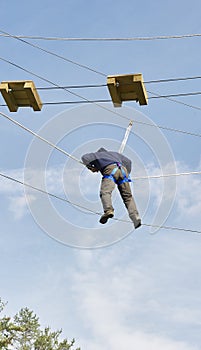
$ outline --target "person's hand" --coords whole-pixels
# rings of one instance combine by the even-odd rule
[[[94,174],[94,172],[98,172],[99,170],[96,168],[91,167],[89,170],[91,170]]]
[[[88,165],[87,168],[92,172],[98,172],[99,170],[95,167]]]

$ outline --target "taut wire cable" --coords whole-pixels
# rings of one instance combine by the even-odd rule
[[[54,56],[58,58],[80,67],[86,69],[102,76],[107,77],[107,75],[106,74],[91,68],[87,66],[74,61],[67,58],[63,56],[57,54],[53,52],[43,48],[35,44],[33,44],[27,41],[9,33],[4,31],[0,30],[0,34],[1,33],[10,37],[18,40],[32,47],[42,51],[46,53]],[[200,110],[201,110],[201,108],[191,105],[186,104],[176,100],[163,96],[158,95],[158,97],[169,99],[169,101],[182,104],[188,107],[193,108]],[[173,81],[173,79],[169,79],[169,81]],[[161,82],[164,82],[164,80],[161,80]],[[67,92],[71,93],[70,91]],[[185,78],[181,79],[184,80],[184,79]],[[155,95],[157,95],[156,93]],[[187,78],[186,79],[187,81]]]
[[[46,143],[55,149],[59,151],[68,157],[83,165],[85,165],[84,163],[72,155],[54,144],[50,141],[44,138],[32,130],[15,120],[4,113],[0,112],[0,115],[29,133],[36,137],[42,141]],[[173,174],[169,174],[145,176],[134,177],[131,179],[136,180],[140,180],[157,178],[166,177],[178,176],[185,175],[196,175],[201,174],[201,171],[193,171],[189,172],[185,172]]]
[[[164,98],[172,102],[176,102],[175,103],[183,105],[189,107],[193,109],[201,110],[201,107],[196,106],[192,105],[176,100],[170,97],[188,96],[189,95],[197,95],[201,93],[199,92],[195,93],[183,94],[179,94],[165,95],[161,95],[150,91],[146,91],[149,92],[151,94],[156,95],[153,97],[149,97],[149,99],[160,98]]]
[[[154,179],[162,178],[167,177],[183,176],[192,175],[201,175],[201,171],[191,171],[189,172],[183,172],[179,173],[165,174],[156,175],[144,176],[132,177],[132,180],[136,181],[137,180]]]
[[[155,125],[145,122],[135,120],[131,120],[135,123],[146,125],[153,127],[157,127],[161,129],[173,132],[176,132],[188,135],[199,137],[201,137],[201,134],[190,132],[163,126],[159,125]],[[54,86],[59,87],[61,87],[59,85],[39,75],[8,60],[2,57],[0,57],[0,61],[1,60],[13,66],[17,67],[17,68],[26,72]],[[127,117],[121,114],[97,103],[93,103],[96,105],[100,108],[101,108],[121,117],[122,118],[130,121],[130,118]],[[66,91],[71,94],[84,100],[84,101],[91,102],[86,98],[67,89],[63,88],[64,91]]]
[[[41,136],[32,130],[28,128],[22,124],[5,114],[1,112],[0,113],[1,117],[2,116],[11,122],[28,132],[42,141],[46,143],[55,149],[61,152],[65,155],[72,159],[81,164],[84,165],[83,162],[78,159],[72,155],[62,149],[46,139]]]
[[[93,69],[89,67],[78,63],[68,59],[67,58],[60,55],[56,54],[53,52],[40,47],[40,46],[33,44],[27,41],[9,33],[4,31],[0,30],[0,34],[1,33],[15,39],[40,50],[61,59],[76,65],[80,67],[91,71],[100,75],[102,75],[106,77],[107,75],[103,73]],[[179,101],[163,96],[161,96],[161,97],[165,98],[172,102],[179,103],[191,108],[195,108],[196,109],[201,110],[201,108],[183,103]],[[70,91],[65,88],[63,89],[65,90],[72,94],[76,96],[78,96],[84,99],[83,97]],[[57,84],[53,84],[53,85],[58,87],[58,85]],[[51,83],[51,82],[46,79],[44,80]],[[160,97],[160,96],[159,94],[158,97]],[[156,93],[155,95],[157,95]]]
[[[54,56],[67,62],[85,69],[97,74],[101,75],[105,77],[107,75],[101,72],[96,70],[95,70],[87,66],[74,61],[67,58],[63,56],[57,54],[49,50],[43,48],[35,44],[33,44],[27,41],[9,33],[5,32],[1,30],[0,29],[0,33],[6,34],[7,35],[30,46],[48,54]]]
[[[167,127],[162,126],[158,125],[154,125],[149,123],[133,120],[132,121],[139,124],[146,125],[153,127],[157,127],[161,129],[173,132],[176,132],[185,134],[198,137],[201,137],[201,134],[194,133],[181,130]],[[30,71],[12,62],[1,57],[0,56],[0,60],[1,60],[22,70],[29,73],[30,74],[39,78],[40,79],[49,83],[52,85],[59,87],[59,85],[47,79],[42,77],[37,74]],[[130,121],[130,118],[126,117],[121,114],[106,107],[98,104],[99,103],[94,103],[99,107],[123,118]],[[64,88],[64,91],[66,91],[76,96],[78,96],[82,98],[84,100],[89,102],[89,100]]]
[[[5,178],[9,180],[30,188],[37,191],[50,196],[59,200],[63,201],[80,208],[88,211],[94,214],[101,215],[101,213],[95,211],[90,209],[68,200],[67,199],[51,193],[42,189],[36,187],[21,181],[5,174],[1,173],[0,172],[0,176]]]
[[[74,203],[68,200],[67,199],[56,195],[41,189],[16,179],[10,176],[0,173],[0,176],[5,178],[9,180],[30,188],[39,192],[45,194],[62,201],[65,202],[66,202],[77,207],[85,210],[88,211],[93,214],[100,215],[98,216],[103,215],[100,213],[80,205],[76,203]],[[159,225],[154,225],[150,224],[142,223],[142,226],[153,227],[157,228],[162,229],[172,230],[189,232],[194,233],[201,234],[201,231],[199,230],[188,229],[176,227]],[[121,222],[132,223],[131,221],[118,219],[119,218],[113,218],[113,220]]]
[[[96,37],[90,37],[86,38],[82,37],[55,37],[39,36],[19,35],[15,35],[16,38],[23,39],[41,40],[54,41],[106,41],[148,41],[152,40],[173,39],[185,39],[190,38],[201,37],[201,33],[195,33],[191,34],[173,35],[162,35],[147,37],[102,37],[104,38]],[[0,36],[5,37],[10,37],[10,35],[4,32],[1,33]]]
[[[15,120],[4,113],[2,112],[0,112],[1,117],[2,116],[19,127],[36,137],[42,141],[46,143],[52,147],[65,155],[70,158],[83,165],[85,165],[83,162],[64,150],[54,144],[50,141],[44,138],[32,130]],[[134,177],[131,179],[135,180],[139,180],[156,178],[167,177],[185,175],[196,175],[201,174],[201,171],[193,171],[189,172],[187,172],[172,174],[154,175],[148,176],[144,176]]]

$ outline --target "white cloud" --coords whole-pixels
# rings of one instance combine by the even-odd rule
[[[27,203],[25,196],[23,194],[21,195],[17,195],[17,194],[13,197],[9,197],[9,209],[13,214],[15,220],[19,220],[23,218],[27,213],[28,212]],[[29,197],[31,201],[35,200],[35,197],[30,195]]]
[[[80,323],[85,325],[88,334],[91,333],[87,338],[83,337],[80,341],[83,347],[92,350],[99,350],[103,348],[113,350],[121,349],[154,350],[198,350],[199,348],[189,344],[181,338],[181,334],[177,339],[168,335],[170,327],[174,327],[174,321],[178,325],[186,322],[187,326],[192,322],[199,320],[200,312],[195,319],[192,311],[182,306],[177,308],[176,313],[168,304],[163,302],[161,296],[156,293],[157,276],[149,275],[143,265],[136,262],[136,260],[127,264],[121,264],[118,257],[121,253],[121,248],[115,249],[116,257],[114,255],[99,253],[94,257],[90,252],[78,254],[80,270],[75,270],[71,282],[74,299],[80,319]],[[166,331],[154,328],[153,325],[158,317],[164,328],[167,327]],[[146,328],[148,323],[150,323],[150,329]],[[187,321],[188,315],[192,317]],[[163,287],[161,287],[161,293],[163,293]],[[185,322],[182,316],[186,316]]]
[[[63,192],[63,183],[60,175],[62,170],[59,168],[52,168],[47,171],[30,170],[26,171],[25,179],[24,176],[24,169],[3,170],[2,173],[11,178],[1,177],[0,180],[0,193],[6,196],[8,201],[8,207],[11,212],[16,220],[22,219],[28,212],[27,199],[30,204],[30,202],[36,200],[37,191],[22,185],[21,183],[25,182],[26,183],[40,189],[54,193],[58,195]],[[28,190],[25,196],[25,190],[29,189]],[[14,179],[18,180],[19,182],[14,181]],[[45,180],[45,183],[42,181]]]
[[[185,175],[165,177],[158,178],[147,180],[136,180],[135,188],[137,188],[139,198],[142,192],[142,199],[144,195],[143,193],[144,187],[143,188],[144,181],[149,181],[149,186],[150,196],[148,210],[148,214],[153,217],[161,205],[163,209],[162,213],[166,220],[169,215],[169,205],[168,203],[172,201],[172,208],[170,212],[175,214],[170,217],[175,217],[177,223],[182,220],[186,221],[186,219],[190,220],[190,219],[194,220],[199,219],[199,215],[201,211],[200,191],[201,185],[201,175]],[[177,173],[187,173],[193,171],[200,171],[200,166],[195,169],[190,168],[184,163],[178,161],[175,165],[177,169]],[[147,172],[149,176],[161,174],[161,170],[154,165],[150,163],[147,167]],[[166,174],[172,174],[171,170],[171,165],[167,165],[164,172]],[[167,188],[164,194],[164,181],[165,181]],[[174,186],[176,180],[176,189]],[[160,216],[158,219],[160,220]]]
[[[201,186],[201,176],[197,175],[190,175],[188,176],[184,176],[179,179],[177,187],[177,206],[180,218],[182,216],[183,216],[194,219],[195,217],[200,218],[199,217],[201,210],[200,190]]]
[[[198,350],[198,348],[189,346],[181,341],[172,341],[168,339],[164,338],[159,335],[152,335],[141,332],[132,331],[134,332],[128,332],[120,327],[116,331],[116,333],[111,333],[111,329],[108,328],[108,332],[105,335],[104,339],[100,340],[99,336],[93,341],[87,340],[85,347],[89,350],[98,350],[105,349],[116,350],[127,349],[148,350],[162,350],[160,349],[167,350]]]

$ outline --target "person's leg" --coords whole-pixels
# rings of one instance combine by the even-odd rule
[[[104,178],[105,174],[107,176],[111,174],[116,165],[112,164],[113,165],[109,165],[104,169],[102,174],[103,176],[100,189],[100,196],[102,204],[104,211],[105,212],[109,210],[115,211],[114,210],[112,203],[112,193],[115,187],[115,183],[112,179],[106,178]]]
[[[104,213],[100,219],[101,224],[105,224],[110,217],[111,219],[114,215],[114,209],[112,203],[112,193],[115,187],[115,184],[113,180],[112,179],[104,178],[103,177],[101,184],[100,192],[100,196],[104,212]],[[114,165],[110,165],[106,167],[103,172],[103,175],[110,175],[112,171],[115,167]]]
[[[132,195],[130,184],[127,182],[124,183],[118,186],[118,188],[124,203],[128,211],[130,219],[133,221],[135,228],[137,228],[141,226],[141,221],[138,210],[137,209],[136,204]]]
[[[114,211],[114,209],[112,203],[112,193],[115,187],[115,183],[110,179],[106,178],[103,178],[101,184],[100,192],[100,196],[104,212],[110,211]]]

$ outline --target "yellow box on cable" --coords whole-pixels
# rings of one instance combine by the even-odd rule
[[[134,100],[140,104],[141,105],[147,105],[148,103],[148,99],[146,89],[144,85],[143,78],[142,74],[129,74],[125,75],[121,75],[109,76],[107,78],[107,84],[112,100],[114,107],[121,107],[123,101],[130,101]]]
[[[26,80],[28,81],[4,81],[0,83],[0,90],[3,97],[11,113],[12,112],[16,112],[18,109],[18,107],[32,107],[34,111],[40,111],[42,107],[42,103],[33,81]]]

